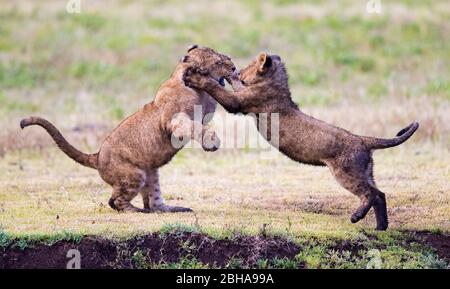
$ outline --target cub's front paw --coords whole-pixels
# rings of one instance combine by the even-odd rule
[[[203,136],[202,143],[202,148],[206,151],[212,152],[218,150],[220,146],[220,140],[216,133],[212,130],[206,130]]]

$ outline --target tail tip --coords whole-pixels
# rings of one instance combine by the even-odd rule
[[[419,122],[416,121],[411,124],[411,129],[415,131],[416,130],[417,130],[419,126]]]
[[[22,119],[20,122],[20,126],[22,130],[23,129],[27,126],[29,125],[29,120],[28,118],[24,118],[26,119]]]
[[[419,127],[419,123],[416,121],[412,123],[408,126],[399,131],[396,135],[398,137],[402,135],[411,130],[415,131]]]

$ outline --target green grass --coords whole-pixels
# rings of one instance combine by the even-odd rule
[[[318,268],[327,269],[331,268],[338,269],[374,268],[395,269],[444,269],[448,266],[447,262],[439,258],[431,247],[416,242],[412,242],[409,233],[390,231],[382,233],[368,233],[361,231],[358,236],[351,239],[344,239],[332,237],[296,235],[292,240],[300,247],[300,252],[292,259],[286,258],[258,259],[255,268],[266,269],[286,269],[307,268],[311,269]],[[157,263],[152,262],[149,257],[151,248],[136,248],[125,243],[132,238],[140,238],[139,234],[135,236],[130,235],[125,238],[113,238],[112,240],[118,251],[117,259],[109,265],[119,268],[124,264],[137,269],[181,269],[226,268],[230,269],[247,268],[246,260],[236,257],[230,257],[222,267],[215,264],[205,264],[195,258],[197,246],[189,241],[180,241],[178,249],[183,252],[178,261],[174,262],[161,261]],[[58,233],[51,236],[41,235],[13,237],[1,229],[0,234],[0,248],[5,247],[17,248],[21,250],[31,249],[40,244],[50,246],[59,241],[68,241],[76,244],[80,242],[83,236],[71,233]],[[192,232],[201,233],[191,227],[180,224],[166,224],[159,232],[159,238],[164,239],[167,234],[178,234],[182,236]],[[237,237],[242,237],[242,233],[236,233],[225,238],[231,240]],[[348,249],[341,248],[342,244],[349,244]],[[266,237],[275,237],[270,234]]]
[[[217,239],[233,239],[241,235],[263,234],[292,240],[303,249],[294,260],[262,260],[258,261],[260,268],[291,268],[302,264],[309,268],[364,268],[371,259],[369,251],[373,249],[379,250],[385,268],[424,268],[445,267],[445,263],[431,250],[422,245],[407,243],[408,231],[429,231],[449,233],[450,200],[448,193],[448,154],[432,145],[432,150],[410,146],[405,148],[375,153],[377,184],[387,193],[390,223],[388,232],[374,232],[375,220],[372,212],[358,224],[351,224],[348,218],[357,205],[357,198],[339,187],[326,169],[299,165],[279,155],[262,159],[254,152],[226,152],[209,154],[186,149],[161,171],[162,191],[167,203],[192,207],[196,213],[162,214],[118,214],[107,206],[110,190],[100,179],[95,171],[77,165],[56,150],[26,151],[7,154],[1,163],[1,170],[5,172],[0,178],[0,215],[2,228],[0,242],[2,246],[13,243],[20,248],[26,248],[38,241],[51,244],[59,240],[78,240],[85,235],[97,235],[115,239],[119,241],[158,231],[162,236],[176,232],[199,232]],[[133,257],[137,267],[180,268],[192,268],[205,267],[187,254],[180,262],[172,264],[148,264],[142,261],[144,252],[137,252]],[[338,250],[334,246],[345,241],[363,246],[363,250],[355,255],[350,249]],[[184,252],[195,252],[196,248],[190,243],[182,244]],[[232,268],[239,267],[239,259],[231,259],[225,267]],[[137,197],[134,204],[142,206],[141,200]]]
[[[90,116],[82,115],[83,122],[119,121],[153,98],[160,84],[169,77],[177,61],[191,43],[209,46],[230,55],[240,68],[262,50],[280,55],[288,68],[293,99],[303,108],[319,108],[326,115],[330,106],[360,106],[384,105],[388,108],[409,105],[402,114],[413,119],[435,118],[422,122],[421,130],[429,131],[423,138],[445,143],[449,136],[449,117],[444,108],[449,105],[450,40],[446,28],[449,10],[447,1],[395,3],[383,3],[384,14],[368,15],[359,1],[346,1],[340,4],[328,1],[298,3],[291,1],[217,1],[212,4],[200,0],[194,4],[178,0],[169,2],[151,1],[140,3],[113,1],[99,5],[85,5],[81,14],[67,14],[62,4],[30,2],[20,6],[17,2],[4,3],[0,19],[0,53],[3,60],[0,65],[0,87],[7,104],[1,107],[0,128],[10,131],[18,117],[28,114],[43,114],[50,118],[78,119],[81,112],[86,110],[79,103],[89,107]],[[423,113],[419,108],[423,102],[440,104]],[[77,97],[81,92],[88,96],[82,100]],[[388,123],[396,120],[396,116],[391,119],[385,118]]]
[[[35,86],[37,82],[37,74],[34,69],[27,64],[23,63],[12,63],[8,65],[10,66],[5,66],[0,63],[0,84],[5,88],[30,88]]]
[[[0,108],[0,116],[4,116],[7,115],[12,112],[31,113],[33,113],[39,111],[39,105],[34,103],[25,101],[18,99],[11,99],[7,98],[4,94],[0,92],[0,103],[1,101],[2,105]]]
[[[39,242],[40,243],[50,246],[60,241],[70,241],[76,243],[80,242],[84,235],[78,233],[74,233],[69,231],[64,231],[56,232],[48,234],[44,233],[22,234],[13,235],[0,228],[0,247],[8,247],[6,246],[18,247],[22,250],[28,248],[33,247],[33,245]]]
[[[359,81],[366,86],[378,82],[386,82],[390,76],[388,72],[399,71],[413,75],[426,70],[428,75],[443,76],[441,82],[448,82],[449,40],[445,25],[449,9],[439,9],[445,2],[399,4],[414,20],[407,20],[403,14],[386,13],[371,17],[362,12],[342,13],[329,2],[303,4],[312,6],[324,18],[309,16],[302,5],[291,1],[270,1],[262,5],[258,2],[216,1],[212,8],[200,3],[193,12],[182,14],[188,4],[181,1],[173,1],[166,3],[150,1],[138,4],[114,1],[100,6],[87,4],[81,14],[67,14],[61,6],[58,10],[53,3],[31,3],[33,14],[12,3],[6,3],[2,13],[2,39],[0,49],[11,61],[7,61],[0,66],[0,86],[11,90],[65,83],[74,83],[74,90],[83,88],[94,89],[96,93],[142,91],[155,92],[163,79],[168,77],[177,59],[184,53],[183,48],[194,42],[213,47],[230,55],[239,63],[245,63],[260,50],[268,50],[282,56],[293,75],[292,86],[325,84],[334,87],[343,85],[340,78],[335,77],[350,68],[347,82]],[[148,15],[142,12],[151,10],[156,4],[162,13]],[[227,13],[231,8],[235,11],[243,11],[247,5],[250,9],[241,17],[235,13]],[[356,1],[347,1],[342,5],[351,8],[361,5]],[[445,100],[445,96],[430,89],[430,96]],[[376,90],[375,97],[389,98],[394,97],[388,92],[380,96]],[[410,86],[427,87],[427,83],[411,82]],[[148,66],[134,65],[141,61],[154,63]],[[405,71],[401,69],[412,62],[414,66]],[[372,91],[368,92],[366,101],[372,101]],[[392,11],[389,3],[384,3],[386,11]],[[425,11],[433,13],[434,17],[427,17]],[[320,101],[311,105],[325,105]],[[151,81],[155,76],[158,81]],[[327,76],[333,70],[333,75]],[[296,71],[300,66],[301,72]]]
[[[357,199],[338,185],[327,169],[300,165],[277,153],[268,160],[260,158],[256,152],[237,152],[207,153],[186,149],[161,171],[162,190],[164,197],[169,204],[188,206],[195,210],[196,214],[116,214],[107,204],[111,190],[99,177],[96,171],[79,166],[56,149],[40,151],[25,151],[6,154],[0,164],[4,173],[0,178],[0,204],[1,226],[9,233],[15,235],[50,235],[56,232],[70,232],[76,234],[102,234],[120,236],[149,231],[170,231],[175,226],[200,230],[217,238],[230,236],[238,232],[252,234],[264,232],[285,237],[298,235],[325,236],[348,238],[358,236],[360,229],[371,230],[375,226],[372,213],[358,225],[349,223],[349,216],[358,203]],[[448,191],[448,169],[449,155],[446,149],[411,147],[407,149],[386,150],[375,154],[375,175],[381,190],[387,192],[392,230],[438,230],[449,232],[448,215],[450,211]],[[143,205],[138,196],[135,205]],[[383,242],[389,243],[389,234]]]
[[[180,261],[175,263],[169,263],[163,262],[159,264],[151,266],[151,268],[160,269],[207,269],[212,267],[208,265],[198,261],[194,258],[184,258]]]

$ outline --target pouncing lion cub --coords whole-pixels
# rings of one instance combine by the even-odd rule
[[[373,163],[372,154],[373,150],[387,148],[399,145],[409,139],[417,129],[419,125],[416,121],[400,131],[394,139],[383,139],[356,135],[345,130],[321,121],[303,113],[291,99],[286,69],[279,56],[260,53],[258,57],[238,73],[234,73],[227,81],[233,86],[234,93],[226,90],[212,77],[208,77],[208,71],[194,67],[187,70],[184,77],[186,85],[205,91],[212,96],[230,112],[254,113],[258,122],[258,113],[279,113],[279,137],[275,138],[276,144],[271,136],[271,125],[269,116],[267,125],[263,126],[263,132],[257,122],[259,132],[273,145],[278,145],[281,152],[293,160],[303,163],[320,166],[328,166],[336,179],[343,187],[360,198],[360,205],[351,217],[351,222],[355,223],[364,218],[373,205],[377,223],[376,230],[386,230],[388,226],[388,220],[385,194],[376,187],[373,175]]]
[[[210,70],[211,76],[224,86],[224,79],[230,76],[236,68],[229,57],[218,53],[211,49],[194,45],[188,49],[187,53],[177,65],[171,77],[161,85],[153,101],[147,104],[138,111],[121,122],[117,128],[110,133],[103,143],[98,153],[92,154],[82,153],[67,142],[55,126],[45,119],[38,117],[31,117],[23,119],[20,123],[21,128],[32,125],[39,125],[45,129],[64,153],[77,162],[85,166],[97,169],[102,179],[114,188],[108,204],[117,211],[136,212],[151,212],[155,211],[174,212],[192,211],[188,208],[168,206],[163,203],[159,183],[158,168],[168,163],[181,147],[191,139],[195,140],[201,144],[204,150],[209,151],[217,150],[220,144],[219,139],[213,130],[205,126],[210,119],[202,119],[207,114],[211,115],[215,110],[216,102],[206,92],[196,91],[184,85],[182,78],[184,71],[190,66],[198,66]],[[129,202],[140,192],[143,197],[144,209],[137,208]],[[201,105],[203,115],[200,123],[194,120],[194,105]],[[173,146],[172,138],[185,140],[180,146]]]

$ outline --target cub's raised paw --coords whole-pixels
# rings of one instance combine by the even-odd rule
[[[216,133],[214,131],[210,130],[206,130],[203,136],[202,143],[202,147],[204,151],[212,152],[218,150],[220,146],[220,140]]]

